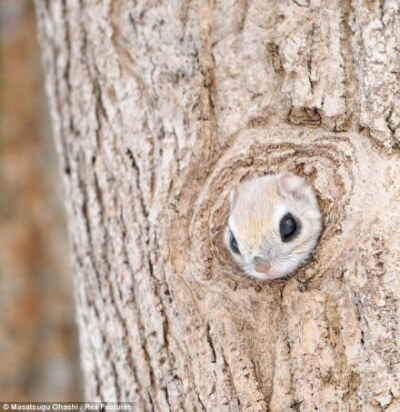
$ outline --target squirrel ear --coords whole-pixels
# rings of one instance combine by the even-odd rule
[[[286,173],[280,176],[278,183],[278,188],[279,194],[283,197],[290,197],[299,198],[303,196],[305,192],[308,187],[308,183],[301,177],[291,174]]]
[[[235,187],[231,190],[230,195],[230,208],[232,209],[234,206],[237,200],[238,195],[238,191],[237,187]]]

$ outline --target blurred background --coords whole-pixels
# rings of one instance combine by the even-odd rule
[[[44,90],[39,48],[36,31],[35,11],[32,0],[0,0],[0,401],[77,401],[82,400],[77,331],[75,322],[72,274],[69,265],[68,245],[62,196],[62,184],[58,170],[57,159],[52,139],[49,115]]]

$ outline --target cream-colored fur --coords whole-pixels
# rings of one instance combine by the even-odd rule
[[[283,277],[291,273],[308,260],[317,243],[321,229],[321,216],[316,198],[310,185],[302,178],[292,174],[285,173],[277,175],[268,175],[245,182],[236,187],[231,196],[231,206],[229,219],[225,234],[225,242],[235,261],[250,276],[260,279],[271,279]],[[280,222],[283,216],[290,212],[298,223],[298,229],[292,240],[283,242],[280,233]],[[262,273],[255,270],[255,257],[269,265],[271,269]],[[239,246],[240,254],[232,252],[230,245],[230,234],[231,230]]]

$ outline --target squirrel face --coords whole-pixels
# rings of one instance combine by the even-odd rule
[[[280,278],[290,274],[308,260],[316,245],[321,229],[321,216],[315,195],[310,185],[302,178],[296,175],[285,173],[276,175],[267,175],[240,184],[232,191],[230,213],[224,239],[227,247],[230,251],[234,260],[249,276],[264,280]]]

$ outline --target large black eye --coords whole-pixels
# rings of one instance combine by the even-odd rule
[[[241,254],[240,253],[237,241],[232,232],[230,232],[230,247],[233,252],[237,254]]]
[[[289,241],[295,234],[297,230],[297,226],[296,221],[293,216],[289,213],[287,213],[282,219],[280,223],[280,232],[281,238],[283,242]]]

